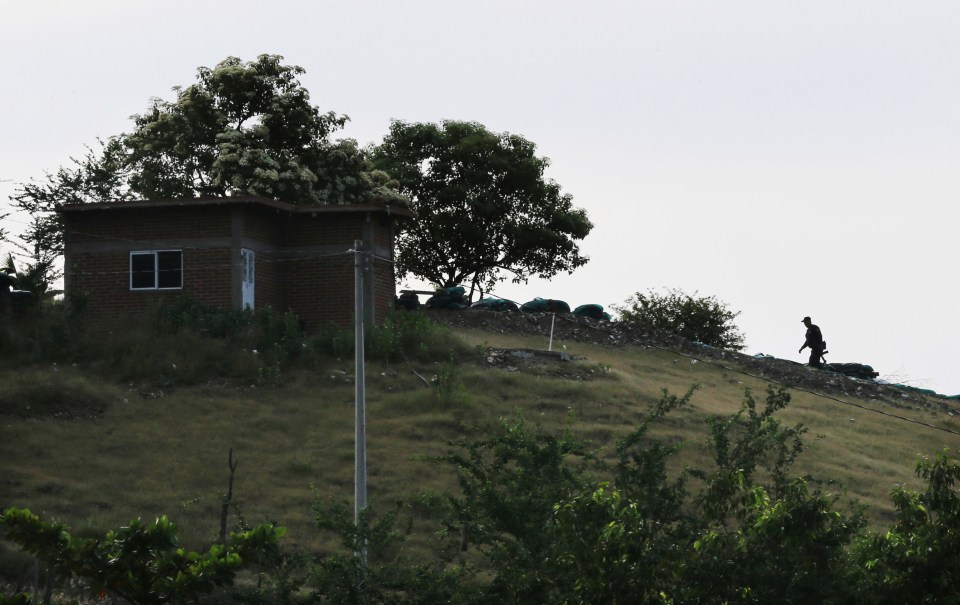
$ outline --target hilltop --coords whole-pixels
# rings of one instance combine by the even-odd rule
[[[753,356],[729,350],[722,350],[689,341],[673,335],[646,330],[623,322],[605,322],[571,314],[556,315],[555,319],[546,314],[502,313],[489,312],[423,311],[435,322],[460,329],[469,329],[498,334],[537,336],[548,340],[552,327],[554,339],[559,343],[567,341],[610,347],[632,346],[671,351],[721,365],[725,364],[745,373],[779,384],[811,390],[828,395],[851,396],[866,400],[877,400],[891,407],[936,410],[951,416],[960,413],[960,401],[955,397],[942,396],[930,391],[863,379],[852,378],[839,373],[809,368],[804,364],[768,356]]]

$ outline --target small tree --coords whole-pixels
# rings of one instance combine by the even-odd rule
[[[256,561],[259,556],[276,548],[278,539],[285,534],[284,528],[262,525],[246,532],[231,534],[231,545],[214,544],[206,553],[188,552],[179,546],[177,527],[164,516],[147,525],[137,520],[98,539],[86,539],[72,536],[62,522],[43,522],[38,516],[25,509],[9,508],[0,517],[0,527],[7,538],[35,556],[63,579],[78,578],[87,583],[93,592],[102,596],[115,595],[134,605],[162,605],[166,603],[196,603],[200,595],[210,593],[217,587],[229,585],[240,570]]]
[[[960,464],[950,457],[948,450],[944,449],[931,460],[923,457],[917,464],[916,475],[926,483],[923,491],[915,491],[900,485],[893,490],[892,496],[896,509],[895,523],[889,530],[864,536],[853,548],[850,584],[863,603],[878,605],[901,603],[960,603]]]
[[[744,337],[733,321],[741,313],[730,311],[726,303],[720,301],[714,296],[697,296],[697,292],[687,294],[678,289],[667,289],[666,294],[659,294],[651,290],[646,293],[637,292],[628,299],[623,306],[615,306],[621,321],[677,335],[691,341],[698,342],[715,347],[739,351],[745,348]]]

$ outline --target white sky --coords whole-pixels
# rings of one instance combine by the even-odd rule
[[[197,66],[212,66],[230,54],[247,60],[272,52],[308,70],[302,80],[321,110],[348,114],[352,120],[345,134],[364,144],[381,140],[392,118],[410,121],[470,120],[527,137],[553,162],[549,173],[597,225],[581,248],[593,260],[573,275],[499,288],[498,294],[523,302],[539,295],[571,303],[620,304],[633,292],[672,286],[718,297],[736,311],[750,351],[802,361],[803,315],[821,326],[835,362],[867,362],[884,375],[950,394],[960,393],[957,259],[955,206],[960,190],[960,4],[953,1],[828,0],[510,1],[483,2],[372,0],[252,2],[248,0],[0,0],[0,200],[6,200],[17,183],[55,169],[96,139],[130,130],[129,116],[146,110],[150,97],[172,98],[171,87],[193,83]]]

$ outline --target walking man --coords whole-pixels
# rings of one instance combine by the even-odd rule
[[[816,325],[812,324],[811,318],[808,316],[803,318],[802,322],[806,327],[805,342],[798,352],[802,353],[803,349],[809,347],[811,351],[809,361],[810,366],[818,368],[822,367],[822,357],[825,352],[826,346],[820,328]]]

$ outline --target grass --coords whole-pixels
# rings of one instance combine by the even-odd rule
[[[312,356],[266,380],[257,377],[257,360],[248,351],[226,347],[222,341],[194,335],[169,334],[161,352],[131,346],[126,359],[118,356],[119,344],[132,345],[134,332],[97,344],[103,356],[65,364],[24,357],[0,369],[0,506],[28,507],[43,517],[61,519],[87,533],[166,513],[181,526],[184,543],[199,547],[217,536],[221,501],[228,479],[227,457],[231,447],[239,464],[235,475],[232,524],[274,521],[288,527],[287,545],[325,549],[330,544],[314,528],[312,505],[318,498],[353,499],[354,374],[351,361],[325,355]],[[543,339],[462,330],[435,336],[428,355],[387,355],[367,367],[368,475],[371,505],[385,508],[397,497],[412,502],[423,492],[442,492],[453,488],[453,474],[422,459],[446,451],[446,441],[461,434],[464,425],[481,425],[517,413],[556,431],[572,420],[572,429],[604,455],[611,456],[615,439],[629,431],[666,389],[676,394],[701,384],[690,405],[655,426],[654,434],[686,443],[679,465],[708,465],[706,419],[738,410],[746,388],[762,399],[767,383],[745,375],[663,351],[632,347],[617,349],[567,342],[567,351],[583,359],[556,365],[557,375],[520,364],[514,369],[491,366],[480,353],[487,347],[544,347]],[[850,497],[864,503],[874,524],[887,523],[893,510],[888,494],[896,483],[919,484],[912,473],[916,459],[945,447],[960,448],[959,437],[797,391],[781,419],[786,424],[803,423],[809,430],[797,471],[843,483]],[[898,414],[940,426],[957,426],[943,413],[897,409]],[[430,539],[426,532],[413,541],[412,549]],[[167,372],[166,364],[177,364],[182,374]],[[887,404],[850,399],[876,408]],[[118,364],[119,372],[112,375],[108,363]],[[389,338],[380,346],[396,351]]]

